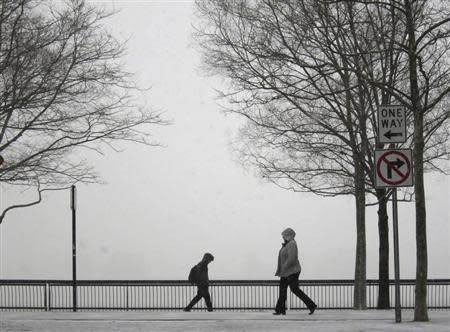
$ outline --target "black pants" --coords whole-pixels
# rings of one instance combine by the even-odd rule
[[[198,288],[197,295],[194,297],[186,308],[187,309],[191,310],[193,306],[203,298],[205,299],[206,305],[208,310],[212,310],[212,304],[208,288],[208,286],[202,286],[197,286]]]
[[[275,311],[283,314],[286,310],[287,288],[289,287],[294,294],[298,297],[304,302],[308,309],[310,309],[316,306],[313,300],[306,295],[298,286],[298,279],[300,273],[295,273],[285,277],[281,277],[280,281],[279,290],[279,297],[276,306]]]

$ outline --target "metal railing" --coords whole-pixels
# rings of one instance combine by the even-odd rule
[[[77,284],[77,310],[179,310],[186,306],[196,293],[196,288],[185,281],[149,280],[78,280]],[[0,310],[42,310],[46,311],[65,310],[73,310],[72,304],[73,288],[72,280],[0,280]],[[216,280],[211,282],[210,289],[213,305],[216,310],[254,311],[259,310],[272,310],[278,297],[278,280]],[[318,305],[320,309],[353,309],[353,280],[303,280],[298,283],[303,291],[311,297]],[[428,280],[428,305],[430,309],[450,309],[450,279]],[[401,308],[414,308],[415,280],[401,280]],[[367,309],[375,309],[377,304],[378,280],[367,280]],[[295,310],[306,309],[303,303],[291,292],[287,302],[288,308]],[[391,307],[394,302],[394,281],[391,281],[390,297]],[[203,300],[195,308],[202,310],[206,309]]]

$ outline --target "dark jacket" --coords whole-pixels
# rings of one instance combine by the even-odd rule
[[[208,287],[209,285],[208,267],[206,262],[201,261],[203,262],[201,262],[197,264],[196,275],[196,285],[200,287]]]
[[[202,261],[197,264],[196,275],[196,282],[197,286],[202,287],[209,287],[208,264],[215,259],[214,258],[211,254],[205,254],[202,260]]]

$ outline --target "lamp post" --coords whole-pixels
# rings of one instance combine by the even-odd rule
[[[76,189],[75,185],[71,185],[71,200],[72,222],[72,276],[73,286],[73,311],[76,312],[77,310],[77,289],[76,266]]]

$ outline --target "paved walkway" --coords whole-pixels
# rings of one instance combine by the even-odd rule
[[[274,316],[269,312],[192,312],[188,313],[180,312],[29,312],[0,312],[0,332],[13,331],[79,332],[133,331],[176,331],[185,332],[196,331],[200,332],[245,331],[275,331],[279,332],[304,331],[320,332],[325,331],[341,332],[362,331],[378,332],[391,331],[429,331],[448,332],[450,324],[450,310],[444,311],[429,311],[431,321],[426,323],[412,322],[413,312],[405,309],[402,313],[403,323],[395,323],[394,310],[384,311],[369,310],[365,311],[335,311],[321,310],[310,316],[304,311],[288,312],[287,316]]]

